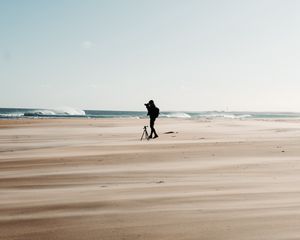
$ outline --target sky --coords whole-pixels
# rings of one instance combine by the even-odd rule
[[[0,107],[52,108],[65,106],[83,109],[114,110],[145,110],[143,104],[151,99],[163,110],[184,111],[206,111],[210,110],[229,111],[300,111],[300,1],[294,0],[201,0],[44,0],[0,0]]]

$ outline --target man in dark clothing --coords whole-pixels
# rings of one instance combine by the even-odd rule
[[[147,114],[150,118],[150,124],[151,132],[149,138],[157,138],[158,136],[154,128],[154,125],[155,121],[159,114],[159,108],[156,107],[153,100],[150,100],[149,103],[145,104],[146,107],[148,111],[148,114]],[[153,135],[154,133],[154,137]]]

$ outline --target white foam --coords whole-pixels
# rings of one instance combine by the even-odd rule
[[[248,114],[242,115],[227,114],[225,113],[212,113],[210,114],[204,114],[197,116],[200,117],[215,118],[223,118],[238,119],[247,118],[252,116],[250,115],[246,115]]]
[[[0,117],[8,118],[12,118],[21,117],[23,116],[23,113],[15,112],[17,113],[6,113],[0,114]]]
[[[192,117],[188,114],[183,112],[173,112],[175,113],[162,114],[160,115],[161,117],[174,118],[190,118]]]
[[[70,115],[76,115],[81,116],[85,115],[85,111],[80,109],[69,107],[60,107],[62,108],[57,108],[53,110],[56,114],[59,113],[57,114]]]
[[[48,116],[51,115],[60,115],[77,116],[85,116],[85,111],[79,109],[68,107],[60,107],[62,108],[50,109],[38,109],[31,112],[30,113],[43,116],[44,115]]]

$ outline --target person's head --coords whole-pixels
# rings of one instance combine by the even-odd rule
[[[154,106],[154,102],[155,101],[151,100],[147,103],[151,106]]]

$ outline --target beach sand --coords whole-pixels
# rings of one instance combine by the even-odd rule
[[[205,119],[201,120],[181,119],[157,119],[158,140],[140,141],[143,125],[149,123],[147,119],[24,119],[22,120],[0,120],[0,239],[45,240],[120,240],[152,239],[162,240],[171,239],[201,240],[226,239],[234,240],[255,239],[300,239],[300,120],[271,120]]]

